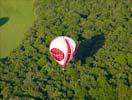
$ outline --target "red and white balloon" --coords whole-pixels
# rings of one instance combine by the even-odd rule
[[[73,39],[70,38],[66,36],[60,36],[56,38],[51,42],[50,47],[50,53],[54,60],[60,64],[60,65],[64,66],[70,62],[68,61],[71,61],[75,54],[76,50],[76,44]]]

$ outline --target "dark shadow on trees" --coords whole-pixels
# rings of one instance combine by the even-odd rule
[[[7,17],[4,17],[0,18],[0,26],[4,25],[5,24],[9,21],[9,18]]]
[[[95,55],[93,54],[97,54],[96,53],[103,45],[105,40],[104,35],[105,34],[99,34],[101,35],[97,35],[93,37],[89,40],[90,39],[83,39],[79,46],[78,45],[77,53],[75,58],[76,60],[80,60],[82,64],[85,64],[86,62],[86,58]]]
[[[24,98],[27,99],[28,98],[30,100],[30,99],[39,100],[44,100],[42,98],[38,97],[30,96],[32,95],[22,94],[21,95],[19,94],[15,95],[17,96],[24,99]]]

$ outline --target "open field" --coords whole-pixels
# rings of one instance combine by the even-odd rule
[[[33,13],[32,0],[0,0],[0,57],[3,57],[9,55],[10,51],[11,51],[18,46],[24,37],[24,36],[26,33],[26,32],[31,26],[33,22],[34,17]]]

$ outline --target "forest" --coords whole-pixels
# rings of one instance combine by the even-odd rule
[[[27,35],[20,45],[11,52],[9,56],[0,58],[0,99],[3,100],[132,100],[132,27],[132,11],[131,0],[34,0],[33,3],[36,20],[35,19],[32,27],[28,29]],[[64,35],[68,36],[74,39],[78,45],[76,55],[74,59],[68,64],[66,70],[62,71],[59,64],[54,61],[51,57],[49,53],[49,46],[51,41],[57,36],[61,36]]]

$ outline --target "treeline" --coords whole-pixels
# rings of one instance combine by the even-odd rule
[[[131,27],[132,21],[131,4],[131,0],[34,0],[34,8],[37,19],[31,29],[29,29],[29,34],[23,41],[18,48],[14,49],[8,57],[2,58],[0,60],[0,99],[7,100],[48,100],[60,100],[64,99],[77,100],[130,100],[132,97],[132,47],[132,32]],[[75,40],[78,45],[77,53],[75,59],[68,64],[66,71],[62,71],[59,65],[50,57],[49,50],[49,45],[52,39],[61,35],[66,35],[71,37]]]

